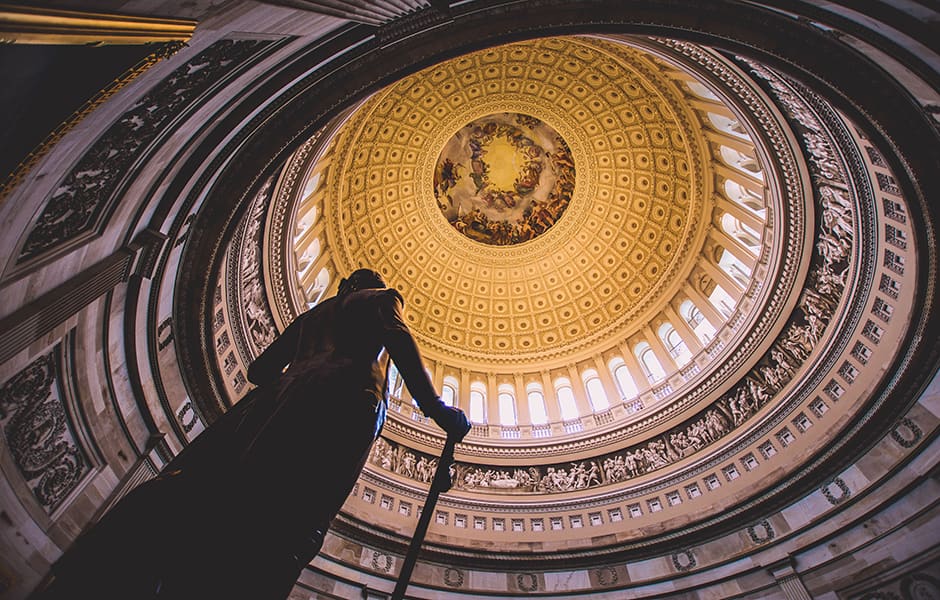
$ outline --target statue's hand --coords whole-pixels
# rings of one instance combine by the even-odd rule
[[[449,438],[453,439],[457,442],[461,441],[471,429],[471,425],[464,412],[457,408],[451,407],[441,404],[430,416],[443,430],[447,432]]]

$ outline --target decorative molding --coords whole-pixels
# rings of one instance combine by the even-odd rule
[[[61,347],[57,345],[53,350],[35,360],[5,382],[0,389],[0,425],[7,448],[23,479],[41,506],[49,513],[55,512],[91,470],[91,463],[87,453],[78,443],[74,425],[66,409],[59,366]]]
[[[517,573],[515,577],[516,586],[517,586],[519,590],[526,592],[534,592],[539,590],[539,577],[534,573]]]
[[[922,439],[923,433],[919,426],[910,418],[902,417],[890,432],[891,437],[900,445],[905,448],[912,448]],[[905,435],[904,430],[909,434]]]
[[[766,519],[747,527],[747,533],[751,541],[756,544],[763,544],[774,539],[776,535],[774,528],[768,520]]]
[[[839,477],[836,477],[821,487],[820,490],[829,503],[834,506],[842,503],[850,498],[852,494],[850,489],[846,483]],[[836,496],[832,490],[833,485],[840,491],[840,495]]]
[[[279,334],[268,299],[263,263],[264,239],[264,222],[269,208],[274,186],[273,175],[264,184],[255,196],[242,223],[231,245],[233,251],[230,256],[224,289],[226,290],[231,307],[230,316],[234,340],[243,364],[248,364],[266,348]]]
[[[26,236],[17,259],[19,265],[75,244],[101,227],[110,209],[116,202],[126,182],[130,180],[135,169],[161,140],[188,114],[194,110],[212,89],[222,86],[253,58],[273,44],[271,40],[225,39],[216,42],[175,70],[156,85],[116,121],[90,148],[55,189]]]
[[[183,43],[191,38],[197,24],[195,20],[131,16],[122,14],[102,13],[13,5],[3,5],[0,9],[0,43],[37,44],[120,44]]]
[[[671,558],[673,566],[678,572],[689,572],[697,566],[696,558],[691,549],[687,549],[682,551],[672,554]]]
[[[42,140],[17,166],[0,184],[0,202],[4,201],[25,179],[28,174],[51,149],[70,131],[108,99],[161,60],[169,58],[186,46],[181,42],[167,42],[159,45],[157,49],[102,89],[75,111]]]
[[[444,569],[442,578],[445,585],[452,588],[458,588],[463,587],[465,580],[465,576],[463,571],[452,567],[449,567]]]

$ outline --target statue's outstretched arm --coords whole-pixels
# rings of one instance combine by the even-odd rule
[[[293,321],[282,334],[271,343],[248,367],[247,376],[248,380],[257,385],[262,386],[275,382],[281,374],[283,370],[293,359],[297,346],[300,333],[302,317]]]
[[[426,371],[417,345],[400,312],[404,302],[401,296],[396,290],[391,290],[381,297],[380,314],[382,321],[384,345],[402,376],[409,391],[424,414],[432,419],[456,441],[460,441],[470,429],[470,424],[463,412],[444,404],[437,393]]]

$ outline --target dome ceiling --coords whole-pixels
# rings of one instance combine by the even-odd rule
[[[349,268],[364,264],[380,270],[405,294],[409,321],[426,352],[479,366],[537,364],[582,353],[627,337],[667,300],[686,276],[701,244],[709,203],[702,171],[702,135],[681,95],[648,53],[593,38],[553,38],[496,47],[451,60],[406,78],[375,95],[348,120],[334,140],[334,151],[325,181],[330,246],[338,263]],[[507,223],[505,234],[484,232],[482,223],[472,223],[472,196],[494,219]],[[514,136],[539,159],[524,162],[508,139]],[[474,160],[470,144],[475,126],[486,139]],[[536,197],[537,215],[523,217],[523,205]],[[540,170],[531,193],[520,194],[534,169]],[[446,159],[454,165],[445,184],[441,172]],[[533,234],[508,231],[522,225]],[[459,203],[466,215],[457,222]],[[488,123],[496,134],[483,133]]]

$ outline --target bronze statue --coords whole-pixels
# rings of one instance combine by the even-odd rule
[[[390,355],[421,410],[455,439],[462,439],[471,426],[463,412],[441,402],[426,372],[414,340],[401,314],[402,296],[373,271],[360,268],[341,282],[337,294],[298,317],[249,367],[248,379],[259,386],[203,433],[154,479],[135,489],[73,545],[53,569],[54,581],[36,597],[48,600],[63,598],[179,599],[230,598],[250,600],[284,600],[304,567],[317,553],[329,524],[348,496],[384,423],[387,403],[386,364]]]

